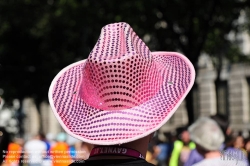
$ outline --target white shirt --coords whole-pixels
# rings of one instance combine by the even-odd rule
[[[46,146],[45,142],[44,142],[40,140],[29,140],[31,141],[27,141],[27,142],[24,146],[24,148],[28,155],[28,162],[31,163],[42,163],[43,157],[44,153],[45,155],[46,150]]]

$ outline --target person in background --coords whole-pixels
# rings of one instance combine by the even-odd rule
[[[221,151],[225,148],[226,150],[227,144],[227,143],[230,139],[231,130],[229,126],[229,121],[228,117],[218,113],[209,117],[214,120],[219,126],[224,135],[225,139],[226,140],[222,143],[220,151],[221,149]],[[196,163],[197,163],[202,160],[203,160],[203,156],[199,153],[198,152],[196,148],[192,150],[188,159],[184,165],[185,166],[191,166]]]
[[[227,138],[227,142],[226,140],[225,145],[223,149],[221,150],[224,154],[229,155],[233,154],[235,159],[245,161],[243,162],[248,163],[247,154],[247,153],[244,148],[244,140],[242,136],[240,135],[237,136],[233,135],[229,135]]]
[[[8,150],[8,146],[11,141],[10,135],[6,130],[4,127],[0,126],[0,156],[1,154],[0,159],[0,165],[2,164],[5,159],[6,154],[7,156],[6,151]],[[0,101],[1,103],[1,99],[0,97]]]
[[[5,159],[5,162],[6,166],[18,166],[20,162],[20,160],[22,153],[23,147],[22,147],[24,142],[22,138],[14,138],[14,141],[9,144],[8,147],[8,151],[7,155]]]
[[[171,134],[169,133],[160,133],[162,134],[158,134],[157,141],[156,145],[154,147],[156,154],[155,153],[156,157],[156,158],[158,162],[157,166],[164,166],[168,165],[169,159],[172,151]]]
[[[46,145],[46,156],[44,156],[43,161],[43,166],[51,166],[52,165],[51,160],[50,154],[51,142],[50,144],[49,139],[48,141],[46,137],[43,133],[39,134],[41,135],[41,139]]]
[[[170,166],[183,166],[188,159],[190,154],[191,150],[195,148],[195,144],[190,140],[189,131],[185,128],[184,128],[180,135],[180,139],[175,141],[174,143],[173,150],[171,154],[169,165]]]
[[[156,161],[155,149],[154,147],[156,146],[156,142],[154,138],[152,138],[148,146],[147,153],[146,151],[146,156],[145,160],[149,163],[154,164],[152,165],[157,165],[158,163],[157,159]]]
[[[196,147],[195,149],[193,149],[190,153],[188,160],[185,162],[184,166],[191,166],[196,163],[197,163],[203,160],[205,158],[197,151]]]
[[[76,143],[79,142],[80,142],[80,141],[73,137],[69,135],[67,135],[66,143],[67,143],[69,147],[69,152],[71,153],[69,153],[73,161],[75,161],[77,158]]]
[[[56,142],[56,135],[52,133],[47,133],[46,135],[46,139],[49,143],[51,148]]]
[[[226,140],[222,143],[221,148],[221,150],[226,149],[226,145],[227,143],[230,139],[232,135],[232,132],[230,126],[230,122],[228,116],[218,113],[209,117],[214,120],[219,126],[224,135],[225,139]]]
[[[250,138],[247,138],[245,141],[245,148],[247,155],[248,164],[250,165]]]
[[[193,165],[194,166],[229,166],[234,165],[247,166],[247,164],[240,160],[236,160],[225,154],[220,151],[222,143],[224,142],[225,138],[223,133],[219,126],[215,121],[210,118],[206,117],[201,117],[203,118],[200,118],[193,124],[188,128],[189,131],[191,136],[191,140],[192,140],[196,143],[196,147],[197,151],[205,158],[203,160]]]
[[[241,135],[237,135],[239,136],[236,136],[233,146],[234,146],[234,148],[241,150],[246,154],[244,148],[244,137]]]
[[[50,154],[52,159],[52,165],[55,166],[68,166],[73,161],[70,155],[70,150],[69,146],[66,142],[67,136],[64,132],[58,134],[56,139],[57,141],[51,148]]]
[[[46,151],[47,147],[45,143],[42,141],[41,140],[41,135],[39,134],[35,135],[34,135],[31,140],[29,140],[24,144],[24,148],[25,154],[24,156],[28,156],[26,157],[28,158],[24,157],[24,160],[28,160],[27,161],[28,166],[42,166],[43,159],[46,155]]]

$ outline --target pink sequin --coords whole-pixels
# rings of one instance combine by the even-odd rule
[[[119,143],[121,141],[132,140],[141,136],[149,131],[152,132],[156,130],[169,119],[187,94],[193,84],[195,72],[192,65],[187,58],[180,54],[172,52],[151,52],[145,44],[135,33],[127,23],[110,24],[102,28],[101,34],[95,46],[86,61],[70,67],[64,72],[60,73],[58,78],[52,85],[51,98],[50,102],[53,106],[53,110],[63,126],[71,133],[84,141],[99,144]]]

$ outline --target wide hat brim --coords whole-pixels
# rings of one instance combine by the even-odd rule
[[[151,54],[160,71],[161,82],[161,86],[158,92],[153,97],[134,107],[126,109],[116,110],[102,110],[89,105],[81,96],[79,92],[83,86],[84,75],[83,73],[87,60],[83,60],[72,64],[60,71],[53,80],[49,89],[49,101],[54,114],[65,131],[72,136],[87,143],[98,145],[111,145],[127,143],[144,137],[157,130],[165,124],[174,113],[182,102],[194,84],[195,76],[195,71],[191,62],[182,54],[174,52],[151,52]]]

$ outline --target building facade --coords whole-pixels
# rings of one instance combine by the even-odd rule
[[[216,70],[209,65],[205,65],[211,67],[204,67],[199,69],[198,74],[196,80],[196,85],[194,97],[194,110],[195,120],[199,117],[208,116],[213,115],[217,113],[223,114],[229,117],[230,123],[231,128],[236,132],[240,131],[244,133],[248,134],[250,130],[250,64],[241,63],[241,64],[226,65],[222,68],[221,75],[221,82],[218,87],[218,98],[216,95],[216,88],[215,81],[217,77]],[[183,102],[171,119],[166,124],[161,130],[165,132],[173,131],[178,127],[184,126],[188,124],[187,117],[187,112],[185,106],[185,102]]]

